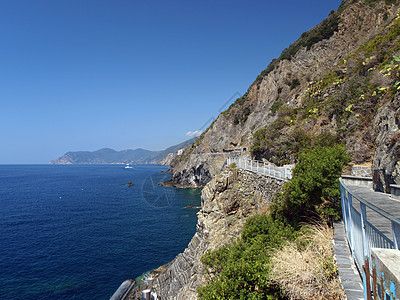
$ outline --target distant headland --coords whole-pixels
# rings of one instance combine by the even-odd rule
[[[131,163],[133,162],[143,164],[159,164],[168,165],[169,159],[166,159],[169,154],[175,153],[179,150],[186,147],[194,142],[197,138],[193,138],[181,143],[170,147],[164,150],[158,151],[152,151],[140,148],[133,150],[129,149],[120,151],[108,148],[104,148],[96,151],[70,151],[58,158],[50,161],[49,164],[118,164]]]

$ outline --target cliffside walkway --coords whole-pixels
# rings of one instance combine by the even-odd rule
[[[340,280],[345,292],[347,299],[352,300],[364,300],[363,284],[360,276],[356,267],[347,243],[345,231],[344,224],[341,220],[341,222],[334,223],[334,251],[337,265],[339,272],[339,276]]]
[[[347,176],[340,179],[341,196],[345,233],[349,250],[363,282],[364,294],[364,299],[371,299],[372,286],[375,286],[377,278],[373,279],[371,275],[371,253],[373,248],[396,249],[400,249],[400,199],[396,196],[373,191],[370,183]],[[340,266],[338,262],[339,273],[341,273]],[[340,228],[338,234],[340,236]]]
[[[280,180],[287,180],[292,178],[292,165],[288,165],[283,167],[277,167],[271,164],[264,162],[241,157],[228,157],[227,162],[228,166],[235,162],[237,167],[242,169],[261,174]]]

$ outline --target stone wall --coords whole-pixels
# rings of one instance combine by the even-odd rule
[[[356,166],[352,166],[351,176],[364,177],[372,177],[372,167],[370,166],[360,166],[354,165]]]

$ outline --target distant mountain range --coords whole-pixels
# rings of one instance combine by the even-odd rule
[[[68,152],[56,159],[49,162],[51,164],[103,164],[126,163],[132,163],[132,162],[144,164],[158,164],[169,154],[177,152],[178,150],[186,147],[194,142],[196,138],[191,139],[177,145],[172,146],[162,151],[152,151],[140,148],[133,150],[129,149],[127,150],[117,151],[109,148],[105,148],[95,151],[80,151]]]

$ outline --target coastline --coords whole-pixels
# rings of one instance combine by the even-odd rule
[[[173,182],[170,178],[169,180],[167,180],[158,184],[160,186],[170,187],[186,189],[191,189],[189,188],[196,189],[200,189],[204,188],[204,186],[200,186],[184,185],[177,183]]]
[[[156,269],[149,273],[152,278],[148,283],[134,288],[128,298],[132,300],[140,298],[142,290],[153,289],[163,299],[197,299],[197,288],[205,284],[206,280],[201,258],[207,250],[213,250],[240,236],[242,228],[248,217],[265,211],[276,192],[280,190],[282,183],[275,179],[265,177],[261,175],[242,170],[226,170],[212,179],[203,189],[201,195],[201,208],[198,213],[197,230],[185,250],[177,255],[171,262]]]

